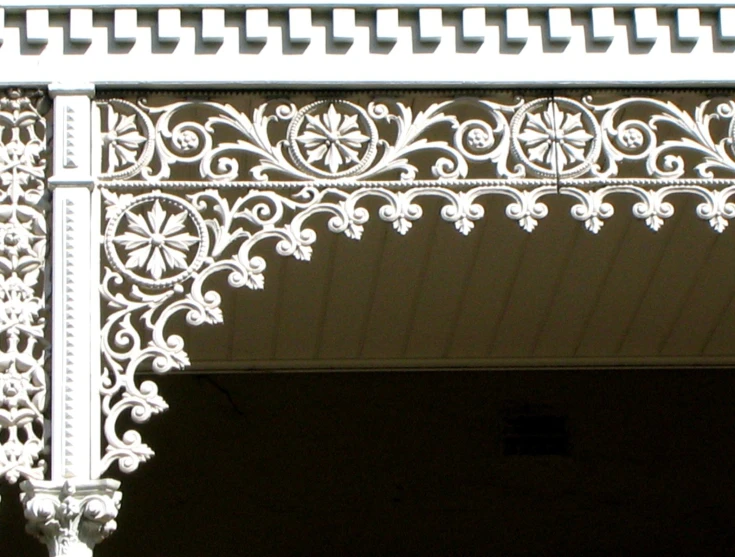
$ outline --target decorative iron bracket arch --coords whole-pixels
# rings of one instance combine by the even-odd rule
[[[572,199],[571,216],[596,235],[613,215],[612,194],[633,195],[632,214],[655,232],[675,213],[670,197],[684,193],[699,198],[695,214],[720,234],[735,215],[731,197],[735,191],[735,101],[730,97],[712,98],[697,92],[677,94],[676,103],[664,94],[599,92],[520,96],[496,92],[484,94],[417,93],[404,98],[393,93],[309,96],[302,94],[275,100],[254,95],[158,103],[155,96],[133,101],[115,98],[96,100],[101,170],[96,182],[104,202],[102,297],[107,311],[102,331],[102,403],[106,447],[98,468],[101,474],[114,463],[129,473],[154,454],[135,429],[119,433],[117,419],[127,413],[139,423],[168,408],[152,380],[136,382],[136,371],[143,368],[161,373],[190,364],[182,337],[166,331],[172,316],[183,312],[189,325],[221,323],[220,294],[207,286],[210,277],[224,272],[231,287],[264,288],[266,260],[255,247],[273,241],[278,255],[309,261],[318,233],[308,224],[315,215],[327,215],[327,229],[358,241],[370,216],[365,200],[379,200],[378,217],[404,235],[424,212],[420,201],[431,196],[442,200],[441,217],[466,236],[486,213],[481,199],[498,194],[509,198],[506,215],[530,233],[549,212],[544,197],[561,195]]]

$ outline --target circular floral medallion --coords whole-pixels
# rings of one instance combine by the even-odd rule
[[[525,104],[514,116],[511,122],[512,146],[514,154],[537,175],[549,178],[567,178],[579,176],[589,170],[601,152],[601,131],[598,123],[590,111],[578,102],[567,98],[550,99],[540,98]]]
[[[356,175],[367,168],[373,161],[376,155],[378,136],[376,128],[364,109],[350,102],[342,100],[322,100],[310,104],[302,108],[294,117],[289,126],[287,134],[288,147],[292,157],[300,169],[318,177],[337,178]]]
[[[130,102],[118,99],[109,99],[98,103],[104,117],[101,138],[103,164],[106,169],[98,176],[106,180],[125,179],[133,176],[151,161],[155,153],[154,127],[150,119],[140,107]]]
[[[125,277],[136,283],[154,288],[165,288],[185,280],[199,268],[208,252],[208,237],[203,219],[192,205],[185,200],[166,194],[157,192],[137,197],[108,222],[105,233],[105,251],[113,267]]]

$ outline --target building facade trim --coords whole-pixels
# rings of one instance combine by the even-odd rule
[[[117,2],[103,7],[87,2],[37,4],[6,3],[0,10],[0,63],[5,68],[4,81],[9,84],[43,85],[67,79],[68,74],[101,87],[222,87],[438,87],[555,86],[666,85],[691,86],[735,84],[732,56],[735,49],[735,4],[650,2],[646,3],[586,2],[526,2],[504,7],[498,4],[429,2],[392,5],[377,3],[254,3],[245,7],[228,3]]]

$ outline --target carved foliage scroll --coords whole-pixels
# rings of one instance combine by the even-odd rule
[[[678,193],[694,194],[702,200],[696,214],[721,233],[735,214],[730,185],[735,177],[735,100],[728,97],[708,98],[700,94],[659,96],[610,94],[527,98],[498,93],[486,96],[428,97],[417,95],[410,99],[390,97],[306,99],[302,102],[251,98],[246,102],[182,101],[158,105],[143,99],[135,103],[119,99],[100,101],[104,167],[99,179],[105,183],[195,185],[222,183],[258,187],[305,184],[355,186],[361,184],[404,187],[412,185],[448,185],[454,189],[476,185],[506,185],[520,190],[554,183],[560,192],[577,200],[571,216],[584,222],[587,229],[597,233],[614,208],[604,199],[613,193],[628,193],[638,198],[633,213],[656,231],[674,211],[665,198]]]
[[[0,243],[0,476],[13,483],[21,477],[43,478],[44,462],[39,459],[44,447],[44,413],[47,395],[45,364],[47,344],[44,338],[45,282],[44,269],[47,252],[46,212],[48,203],[45,181],[45,124],[34,105],[35,101],[16,90],[10,90],[0,101]]]

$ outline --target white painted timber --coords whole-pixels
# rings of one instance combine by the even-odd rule
[[[265,8],[247,8],[245,15],[245,36],[247,41],[254,42],[266,42],[268,37],[269,17],[269,11]]]
[[[53,173],[48,183],[54,188],[53,203],[53,222],[54,228],[52,264],[56,271],[53,276],[52,381],[52,479],[56,481],[71,479],[90,479],[96,465],[91,450],[93,438],[100,435],[99,429],[91,431],[92,424],[99,424],[99,420],[92,416],[92,408],[99,409],[92,400],[98,398],[92,390],[92,375],[99,376],[99,358],[92,358],[90,327],[92,322],[99,323],[99,315],[91,317],[90,291],[93,287],[90,282],[92,235],[91,202],[91,98],[94,88],[87,84],[77,85],[52,84],[49,91],[54,98],[54,146]]]
[[[653,43],[659,38],[657,11],[655,8],[635,8],[634,13],[635,38],[638,42]]]
[[[549,38],[552,42],[569,42],[572,37],[572,27],[571,10],[568,8],[552,8],[548,10]]]
[[[137,17],[137,10],[133,8],[123,8],[114,10],[114,40],[121,43],[135,43],[138,34]]]
[[[615,30],[614,7],[596,7],[591,10],[592,28],[592,36],[595,41],[606,42],[612,41],[615,35]]]
[[[485,7],[476,7],[472,8],[465,8],[462,12],[462,39],[469,42],[480,42],[484,41],[487,33],[486,16],[486,11]]]
[[[627,9],[639,7],[657,7],[670,10],[673,4],[681,7],[694,6],[713,10],[724,6],[735,7],[735,0],[573,0],[527,0],[515,1],[463,0],[459,2],[451,0],[351,0],[347,5],[358,8],[394,7],[414,10],[421,7],[439,7],[448,8],[484,6],[499,9],[505,8],[512,4],[532,8],[569,7],[577,9],[588,9],[599,6],[610,6]],[[24,9],[31,7],[60,10],[78,7],[105,8],[109,10],[125,7],[145,8],[176,7],[189,10],[199,10],[209,7],[222,7],[232,9],[242,8],[245,3],[241,0],[108,0],[103,4],[98,0],[3,0],[5,8]],[[255,7],[267,7],[281,10],[293,7],[334,8],[338,4],[345,5],[337,0],[251,0],[245,4]]]
[[[70,10],[70,17],[69,38],[72,43],[91,43],[92,39],[93,23],[93,10],[86,8],[78,8]]]
[[[335,8],[332,12],[333,34],[333,41],[341,43],[349,43],[353,42],[355,33],[355,12],[354,8]]]
[[[202,32],[202,41],[206,43],[220,43],[224,41],[225,27],[225,10],[222,8],[207,8],[202,10]]]
[[[527,8],[511,8],[506,10],[506,41],[513,43],[524,43],[528,40],[529,32],[529,12]]]
[[[679,8],[677,11],[677,36],[679,40],[689,42],[697,42],[701,34],[700,23],[700,13],[698,8]]]
[[[181,37],[181,10],[177,8],[158,9],[158,40],[161,42],[178,42]]]
[[[381,8],[376,10],[376,40],[382,42],[396,42],[398,38],[399,14],[399,10],[396,8]]]
[[[442,8],[423,8],[419,10],[419,39],[423,42],[440,42],[442,38]]]
[[[355,27],[352,31],[351,18],[334,20],[334,10],[353,10],[353,5],[317,9],[296,6],[292,9],[311,9],[311,25],[295,35],[309,42],[308,49],[291,42],[289,9],[258,7],[225,7],[217,3],[195,10],[161,7],[160,3],[124,8],[119,4],[95,8],[92,38],[83,51],[69,49],[69,9],[56,8],[47,12],[5,7],[5,35],[0,57],[4,83],[9,86],[40,86],[72,76],[107,87],[149,84],[154,87],[281,87],[314,85],[318,87],[433,86],[520,86],[544,83],[586,86],[627,85],[735,85],[735,66],[731,50],[719,47],[719,41],[735,39],[734,6],[699,8],[700,25],[683,36],[698,37],[695,48],[681,48],[677,9],[694,8],[688,4],[665,8],[645,2],[635,9],[618,9],[619,3],[580,5],[571,11],[574,23],[553,36],[564,37],[564,49],[549,48],[549,10],[565,10],[569,5],[545,6],[531,2],[505,9],[492,5],[478,22],[471,14],[480,14],[482,7],[464,3],[442,9],[441,41],[432,52],[418,46],[422,43],[420,9],[399,9],[379,3],[371,8],[355,9]],[[224,9],[228,25],[217,51],[200,49],[202,9]],[[175,38],[176,49],[157,40],[159,9],[179,10],[180,15],[169,35]],[[335,31],[338,42],[352,40],[350,48],[332,49]],[[467,49],[470,38],[482,42]],[[603,40],[609,43],[602,50],[595,45]],[[41,13],[47,24],[34,20]],[[431,36],[424,24],[423,38]],[[421,9],[440,9],[436,4]]]
[[[727,8],[721,8],[719,11],[719,26],[720,36],[722,40],[729,41],[735,40],[735,8],[729,7]]]
[[[289,11],[289,38],[292,43],[310,43],[312,36],[312,13],[310,8],[291,8]]]
[[[48,9],[30,9],[26,11],[26,40],[31,44],[44,44],[48,42],[49,28],[49,13]]]

